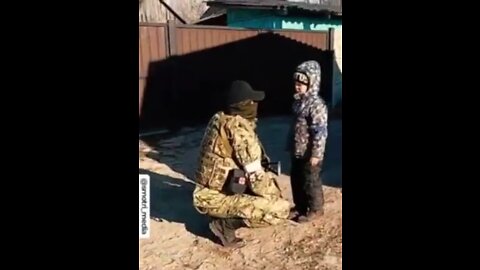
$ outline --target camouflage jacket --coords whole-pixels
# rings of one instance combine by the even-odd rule
[[[309,87],[305,95],[295,95],[295,100],[292,107],[294,114],[294,122],[292,126],[292,132],[294,133],[291,137],[293,146],[292,155],[298,158],[306,158],[315,157],[323,159],[328,131],[327,127],[328,115],[328,109],[323,99],[319,96],[320,82],[320,77],[321,73],[319,64],[315,61],[307,61],[298,66],[297,70],[307,75],[310,83]]]
[[[225,183],[230,170],[236,168],[243,169],[245,172],[250,173],[263,170],[261,165],[262,153],[262,147],[255,131],[255,123],[240,116],[232,116],[219,112],[212,117],[205,132],[201,145],[199,161],[199,165],[196,171],[195,176],[197,183],[207,188],[220,191]]]

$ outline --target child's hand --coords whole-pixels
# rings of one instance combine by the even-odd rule
[[[319,164],[320,160],[319,158],[313,157],[310,159],[310,162],[311,166],[317,166]]]

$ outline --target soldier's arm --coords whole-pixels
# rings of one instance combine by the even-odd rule
[[[281,192],[274,181],[274,175],[270,173],[265,172],[261,164],[262,154],[262,148],[254,130],[248,126],[248,124],[239,121],[229,128],[234,158],[235,158],[239,165],[246,173],[249,181],[248,182],[249,186],[254,194],[267,198],[281,197]]]
[[[325,145],[328,132],[327,128],[328,124],[328,110],[325,104],[321,102],[316,102],[318,103],[314,103],[310,111],[311,122],[309,126],[309,130],[312,140],[312,156],[323,160],[324,153],[325,149]]]
[[[261,165],[262,154],[262,150],[260,144],[258,143],[256,134],[252,127],[242,121],[232,121],[228,126],[228,131],[230,139],[233,152],[233,157],[237,162],[239,167],[249,174],[263,169]]]

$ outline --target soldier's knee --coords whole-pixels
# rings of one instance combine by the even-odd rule
[[[290,211],[291,206],[289,201],[288,201],[284,199],[279,199],[278,204],[278,205],[281,210]]]
[[[265,177],[268,179],[274,179],[278,176],[276,174],[270,171],[266,171],[268,172],[265,172]]]
[[[287,200],[278,198],[280,199],[278,199],[272,202],[272,207],[271,211],[275,213],[277,217],[282,218],[287,218],[289,214],[291,205],[290,204]]]

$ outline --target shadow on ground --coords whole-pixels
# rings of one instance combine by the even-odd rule
[[[158,174],[148,170],[139,169],[139,174],[146,174],[150,175],[151,183],[150,188],[151,210],[151,218],[186,224],[185,225],[186,230],[195,235],[213,240],[210,230],[208,227],[208,218],[205,216],[200,214],[194,209],[192,199],[192,193],[195,187],[190,183],[186,182],[182,179],[175,178],[168,176]]]
[[[260,120],[257,128],[258,134],[269,156],[272,161],[280,161],[283,174],[290,176],[290,171],[291,163],[290,155],[286,148],[287,142],[287,135],[288,123],[292,119],[289,117],[282,117],[280,118],[273,118],[267,119],[268,122],[264,122],[265,120]],[[332,117],[329,122],[328,127],[328,135],[325,152],[324,163],[321,174],[323,183],[324,185],[338,188],[342,186],[342,120],[336,117]]]
[[[173,133],[167,133],[162,135],[150,136],[142,139],[157,151],[154,153],[147,153],[148,157],[165,164],[173,170],[182,174],[193,180],[196,167],[198,162],[199,148],[205,126],[197,126],[187,130],[183,130]],[[287,135],[290,118],[287,117],[260,118],[258,125],[257,132],[269,156],[272,161],[281,161],[282,173],[286,175],[290,175],[290,156],[286,148],[287,140]],[[342,119],[331,119],[329,122],[329,133],[327,141],[326,150],[322,175],[323,184],[327,186],[336,187],[342,187]]]
[[[326,145],[325,153],[325,157],[321,175],[323,184],[328,186],[340,188],[342,187],[342,120],[340,119],[338,120],[332,120],[329,124],[329,134]]]

